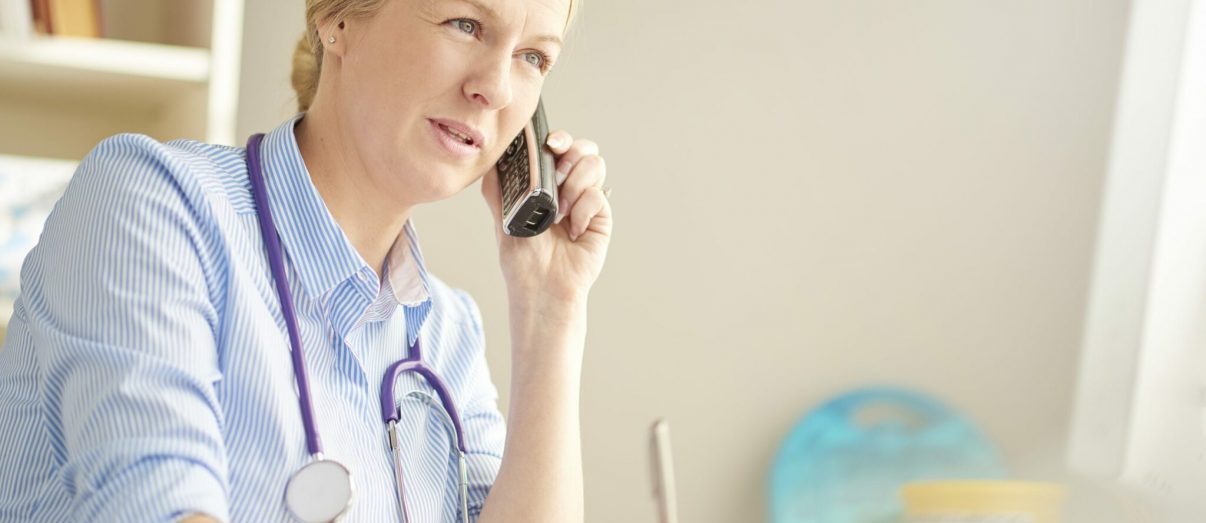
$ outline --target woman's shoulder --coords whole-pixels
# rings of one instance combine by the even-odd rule
[[[72,181],[72,185],[88,185],[94,190],[160,189],[173,191],[191,205],[211,205],[220,201],[240,200],[239,196],[249,194],[245,164],[245,150],[238,147],[210,144],[188,139],[179,139],[163,142],[144,134],[134,133],[120,133],[101,140],[81,162]]]
[[[465,289],[452,286],[433,274],[427,273],[426,277],[434,310],[437,314],[447,319],[452,319],[455,323],[463,325],[467,324],[480,329],[482,321],[479,307],[472,295]]]
[[[37,243],[22,264],[22,297],[53,289],[33,283],[43,279],[26,274],[52,274],[66,282],[99,277],[101,287],[89,287],[95,299],[104,301],[112,289],[103,287],[119,280],[126,291],[130,285],[163,282],[185,273],[189,267],[199,267],[208,285],[227,253],[223,244],[230,221],[223,216],[217,202],[221,193],[220,172],[226,169],[221,165],[222,155],[238,154],[202,144],[177,141],[162,143],[144,134],[124,133],[102,139],[78,165],[67,186],[48,215]]]

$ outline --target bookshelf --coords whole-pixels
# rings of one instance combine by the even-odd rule
[[[43,170],[10,167],[14,165],[47,165],[70,170],[102,139],[123,132],[143,133],[163,142],[181,137],[219,144],[240,145],[249,133],[269,130],[293,113],[296,104],[289,81],[292,51],[304,28],[303,1],[293,0],[100,0],[104,39],[38,35],[18,37],[0,33],[0,169],[41,178]],[[0,295],[0,340],[11,313],[11,301]]]
[[[40,35],[0,39],[0,123],[0,154],[79,160],[104,137],[123,132],[140,132],[161,140],[187,138],[232,145],[235,135],[244,0],[105,0],[100,3],[106,38],[80,38]]]

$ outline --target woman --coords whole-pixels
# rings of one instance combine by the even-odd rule
[[[576,521],[584,517],[577,405],[589,290],[602,267],[611,233],[611,210],[603,192],[604,164],[595,143],[555,131],[546,143],[557,158],[562,213],[548,232],[526,240],[501,234],[498,183],[493,164],[531,116],[574,11],[574,0],[307,0],[307,30],[294,76],[301,112],[245,149],[178,140],[163,144],[138,134],[106,138],[82,163],[22,270],[22,290],[0,361],[0,521],[289,521],[346,486],[355,492],[341,516],[353,521],[441,521]],[[478,179],[496,226],[500,263],[508,292],[513,369],[509,425],[504,426],[486,365],[480,316],[472,298],[426,273],[409,216],[416,206],[450,197]],[[421,349],[423,362],[446,387],[456,423],[448,423],[429,379],[403,372],[389,388],[387,368]],[[314,463],[327,464],[351,483],[309,483],[302,472]],[[457,424],[464,439],[464,496],[458,460],[450,449]],[[398,429],[387,438],[382,418],[393,415]],[[382,388],[398,400],[378,405]]]

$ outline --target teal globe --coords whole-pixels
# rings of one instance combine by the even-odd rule
[[[802,418],[792,429],[779,450],[771,472],[770,512],[772,523],[899,523],[902,511],[898,490],[906,483],[918,480],[960,479],[1003,479],[1006,473],[998,449],[969,421],[935,399],[918,392],[893,388],[867,388],[847,393],[828,401]]]

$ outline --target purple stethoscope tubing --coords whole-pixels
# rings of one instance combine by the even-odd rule
[[[425,378],[428,383],[436,392],[444,408],[449,415],[454,426],[457,449],[463,453],[467,452],[464,436],[459,414],[452,401],[450,393],[441,379],[430,369],[423,364],[421,353],[421,341],[417,338],[408,357],[391,365],[386,371],[381,388],[380,397],[383,421],[389,423],[398,421],[400,417],[394,397],[394,385],[398,376],[406,372],[416,372]]]
[[[290,289],[288,287],[279,238],[270,207],[266,204],[269,200],[262,172],[259,147],[264,135],[257,134],[252,136],[247,145],[248,163],[253,195],[257,203],[264,202],[256,208],[271,270],[281,304],[282,311],[292,346],[292,361],[298,388],[299,400],[309,454],[321,454],[321,440],[314,423],[312,404],[304,360],[304,356]],[[408,358],[392,364],[387,370],[381,386],[380,399],[383,421],[387,422],[400,420],[394,396],[394,386],[399,375],[412,371],[422,375],[435,391],[444,407],[453,420],[458,448],[461,452],[467,452],[459,414],[447,388],[441,379],[422,362],[421,343],[417,337]]]
[[[287,281],[280,244],[280,239],[268,204],[269,200],[262,172],[260,156],[260,147],[264,134],[255,134],[249,140],[247,147],[247,162],[258,219],[270,266],[292,348],[291,354],[308,454],[313,455],[320,455],[322,451],[321,439],[314,421],[313,410],[301,341],[291,294]]]
[[[261,146],[264,134],[251,135],[247,144],[247,163],[255,207],[265,248],[291,345],[291,356],[308,453],[322,461],[322,444],[314,420],[313,409],[300,334],[283,260],[280,237],[274,222],[262,170]],[[467,472],[465,458],[467,451],[461,419],[446,385],[422,360],[421,340],[417,337],[406,358],[394,363],[387,370],[382,383],[380,398],[383,420],[389,428],[391,449],[394,455],[400,508],[406,521],[411,521],[410,511],[405,499],[399,450],[395,430],[400,417],[394,394],[395,381],[404,372],[414,372],[422,376],[434,390],[453,425],[459,471],[462,517],[467,522]]]

